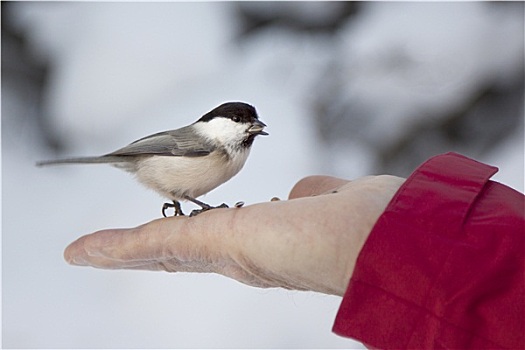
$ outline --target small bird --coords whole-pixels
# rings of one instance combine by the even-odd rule
[[[96,157],[73,158],[38,162],[37,166],[68,164],[108,163],[135,175],[139,182],[170,199],[173,203],[163,203],[162,214],[166,217],[166,208],[174,208],[175,216],[183,216],[180,201],[190,201],[200,206],[202,209],[192,211],[190,217],[214,208],[228,208],[226,204],[214,207],[195,199],[209,192],[230,179],[240,171],[246,161],[255,137],[259,135],[269,135],[264,130],[266,124],[259,120],[256,110],[253,106],[240,102],[227,102],[215,108],[190,125],[174,130],[160,132],[140,139],[111,153]],[[235,206],[242,206],[241,202]]]

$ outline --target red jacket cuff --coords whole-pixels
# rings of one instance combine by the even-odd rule
[[[333,329],[339,335],[354,338],[373,347],[386,348],[502,348],[523,347],[524,308],[523,253],[524,202],[523,195],[507,187],[488,180],[498,169],[450,152],[430,159],[416,170],[399,190],[375,225],[358,258],[355,269],[337,315]]]

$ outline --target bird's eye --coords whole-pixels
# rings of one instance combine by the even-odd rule
[[[238,116],[233,116],[231,119],[233,120],[231,121],[238,122],[240,121],[240,117]]]

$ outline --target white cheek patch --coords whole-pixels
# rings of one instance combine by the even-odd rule
[[[207,122],[201,122],[194,124],[194,126],[197,132],[204,137],[218,142],[224,145],[231,144],[235,144],[241,142],[246,136],[246,132],[249,126],[243,123],[237,123],[227,118],[217,117]]]

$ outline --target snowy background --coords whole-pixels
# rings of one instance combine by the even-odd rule
[[[204,198],[211,203],[260,202],[278,196],[284,199],[295,182],[308,174],[321,173],[353,178],[369,174],[388,173],[405,176],[427,157],[454,150],[501,168],[495,179],[523,192],[524,3],[271,3],[2,3],[2,344],[4,348],[181,348],[206,347],[359,348],[363,345],[330,333],[341,298],[313,293],[255,289],[218,275],[174,274],[132,271],[110,271],[71,267],[62,260],[63,249],[80,235],[104,228],[132,227],[159,217],[163,199],[136,184],[129,175],[107,166],[83,166],[37,169],[34,161],[73,155],[105,154],[145,135],[189,124],[221,102],[236,100],[254,103],[271,136],[257,139],[248,162],[239,175]]]

